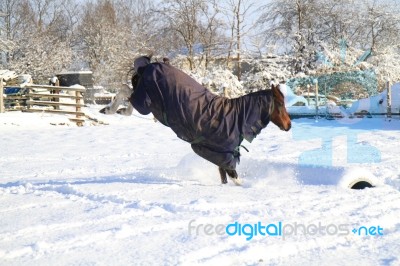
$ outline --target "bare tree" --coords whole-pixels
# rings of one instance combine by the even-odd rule
[[[19,5],[19,0],[3,0],[1,4],[0,5],[0,9],[4,14],[5,25],[4,28],[6,35],[7,40],[10,40],[12,35],[12,26],[13,22],[15,19],[15,11],[17,8],[18,3]]]
[[[236,62],[237,74],[239,81],[241,78],[242,71],[241,68],[241,62],[242,44],[243,38],[247,33],[248,24],[245,23],[246,20],[250,10],[254,4],[254,2],[249,0],[228,0],[225,5],[225,12],[227,15],[230,27],[230,38],[228,50],[227,61],[227,65],[229,66],[231,55],[232,53],[236,53]]]
[[[223,34],[220,30],[224,27],[224,23],[222,20],[220,7],[218,1],[214,0],[208,0],[208,4],[203,7],[201,14],[201,21],[198,29],[199,35],[199,40],[203,47],[203,53],[205,60],[205,67],[207,70],[212,55],[216,56],[217,50],[221,49],[226,41]]]
[[[159,11],[167,21],[166,28],[165,30],[168,32],[175,32],[182,40],[187,49],[187,59],[191,70],[195,68],[194,58],[195,50],[194,51],[195,45],[198,41],[198,30],[200,23],[200,19],[201,11],[205,9],[207,4],[205,0],[164,0],[162,6]]]
[[[19,0],[5,0],[0,3],[0,22],[4,20],[4,24],[0,23],[0,52],[4,52],[4,56],[1,63],[7,64],[9,60],[9,53],[15,45],[11,40],[12,32],[12,23],[14,16],[14,12],[16,9]]]
[[[294,56],[293,66],[294,74],[301,72],[307,73],[315,67],[316,55],[318,50],[327,48],[339,47],[341,42],[346,42],[348,46],[357,41],[360,31],[362,28],[355,17],[359,16],[355,11],[360,7],[354,2],[358,0],[339,0],[335,1],[323,0],[318,1],[312,0],[276,0],[264,6],[258,22],[262,29],[261,34],[266,37],[266,43],[276,45],[280,48],[280,52],[284,51]]]
[[[116,7],[116,11],[118,15],[120,23],[126,27],[130,28],[133,36],[133,41],[132,46],[138,49],[157,49],[157,40],[159,24],[158,19],[154,10],[154,5],[152,1],[140,0],[118,0]]]
[[[399,42],[400,26],[400,19],[398,15],[399,10],[398,5],[393,5],[393,3],[388,3],[384,1],[380,1],[374,0],[372,1],[364,0],[361,1],[363,9],[361,9],[362,15],[359,22],[362,23],[364,30],[364,35],[363,33],[364,40],[367,40],[367,46],[373,50],[378,51],[382,47],[395,44]]]

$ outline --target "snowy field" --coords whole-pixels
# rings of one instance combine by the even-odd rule
[[[396,117],[390,122],[380,118],[336,121],[305,119],[292,120],[292,131],[283,132],[271,124],[251,143],[243,143],[250,152],[243,151],[238,171],[243,180],[243,186],[221,185],[217,167],[196,156],[188,144],[178,139],[171,130],[153,121],[151,116],[140,116],[136,113],[130,117],[101,115],[97,111],[100,107],[92,107],[84,111],[109,125],[93,125],[89,122],[83,127],[77,127],[64,116],[57,115],[10,112],[0,115],[0,265],[400,265],[400,120]],[[367,175],[375,179],[376,187],[363,190],[353,190],[346,187],[348,180]]]

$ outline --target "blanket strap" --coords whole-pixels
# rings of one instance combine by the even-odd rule
[[[248,153],[249,151],[244,145],[240,145],[240,147],[244,148]]]
[[[169,127],[168,120],[167,119],[167,115],[164,111],[162,114],[163,116],[164,124]]]
[[[205,141],[205,137],[201,136],[199,137],[198,137],[189,143],[192,144],[197,144],[203,141],[204,139]]]
[[[240,141],[238,146],[236,147],[235,148],[233,152],[233,157],[241,159],[240,158],[240,149],[241,147],[245,149],[248,153],[250,151],[243,145],[241,145],[242,141],[243,141],[244,137],[243,135],[240,135]]]
[[[238,154],[240,157],[240,149],[241,147],[247,151],[248,153],[249,151],[244,145],[241,145],[237,146],[234,150],[234,156],[236,157]]]

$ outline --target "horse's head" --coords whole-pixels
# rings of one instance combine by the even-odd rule
[[[272,122],[282,130],[287,131],[289,131],[291,127],[291,120],[289,116],[285,107],[284,100],[284,96],[280,90],[278,85],[272,85],[273,100],[271,110],[270,118],[271,122]]]

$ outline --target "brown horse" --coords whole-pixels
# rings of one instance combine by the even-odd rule
[[[272,91],[273,99],[270,112],[270,121],[280,128],[281,130],[285,131],[289,131],[291,127],[291,120],[287,111],[285,107],[284,100],[284,96],[280,90],[279,85],[272,85],[271,89]],[[222,184],[227,184],[227,174],[236,185],[241,185],[241,181],[237,174],[236,170],[225,169],[219,166],[219,171],[221,179]]]

